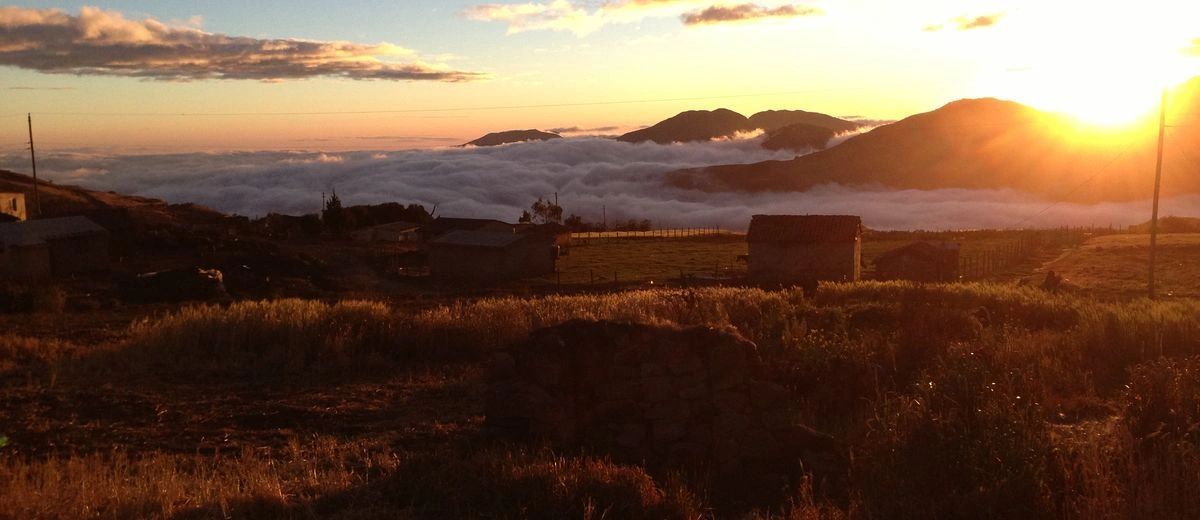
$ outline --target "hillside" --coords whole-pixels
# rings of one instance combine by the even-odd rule
[[[618,140],[633,143],[650,141],[660,144],[679,142],[704,141],[721,137],[726,137],[755,129],[746,117],[736,112],[726,109],[719,109],[711,111],[700,110],[683,112],[647,128],[630,132],[619,137]]]
[[[803,124],[828,129],[836,133],[842,133],[857,130],[861,125],[857,123],[841,119],[824,114],[799,110],[768,110],[750,116],[749,121],[754,127],[769,132],[788,126]]]
[[[144,226],[214,227],[219,225],[227,218],[223,214],[197,204],[170,204],[156,199],[89,190],[74,186],[57,184],[43,181],[38,185],[43,217],[52,217],[85,214],[104,221],[104,215],[123,214]],[[0,169],[0,192],[24,192],[31,217],[34,211],[35,202],[32,178],[26,175]]]
[[[825,149],[828,143],[835,135],[835,131],[824,127],[803,123],[797,123],[770,130],[762,143],[762,147],[769,150],[778,150],[789,149],[798,152],[802,152]]]
[[[778,139],[772,149],[794,148],[799,149],[824,148],[824,142],[819,146],[811,145],[820,138],[815,136],[821,130],[829,130],[830,139],[834,134],[856,130],[861,125],[823,114],[798,110],[767,111],[758,113],[748,118],[739,113],[723,108],[710,111],[702,110],[686,111],[649,127],[621,135],[618,140],[635,143],[650,141],[660,144],[711,140],[715,138],[730,137],[742,132],[764,130],[769,134],[794,125],[803,125],[804,129],[794,129]]]
[[[562,139],[560,135],[553,133],[532,129],[528,130],[514,130],[490,133],[480,138],[462,145],[465,146],[477,146],[484,147],[497,146],[506,144],[530,141],[541,141],[555,139]]]
[[[667,182],[675,186],[708,191],[802,191],[826,183],[926,190],[946,188],[989,189],[1011,189],[1040,195],[1050,199],[1084,202],[1135,200],[1148,197],[1152,188],[1156,133],[1150,123],[1117,130],[1084,126],[1066,117],[1037,110],[1017,103],[993,99],[958,100],[934,111],[916,115],[850,139],[836,147],[790,160],[683,170],[666,175]],[[1200,193],[1200,177],[1183,174],[1195,171],[1195,159],[1183,151],[1200,145],[1200,132],[1183,125],[1170,135],[1172,152],[1166,158],[1163,192],[1167,196],[1184,193]],[[1175,111],[1175,121],[1200,121],[1196,109]],[[1182,102],[1196,97],[1182,97],[1180,107],[1193,106]]]

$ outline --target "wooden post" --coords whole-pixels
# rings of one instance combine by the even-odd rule
[[[1164,87],[1161,98],[1161,103],[1157,157],[1153,198],[1152,215],[1150,225],[1150,240],[1148,286],[1149,298],[1156,299],[1156,281],[1155,276],[1159,205],[1165,136],[1165,124],[1167,105],[1167,91]]]

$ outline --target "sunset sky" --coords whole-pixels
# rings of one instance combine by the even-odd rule
[[[26,140],[24,113],[33,112],[39,148],[100,150],[120,153],[262,149],[363,150],[447,146],[493,131],[517,128],[580,129],[607,134],[647,125],[686,109],[727,107],[748,114],[767,108],[792,108],[877,119],[896,119],[966,97],[1003,97],[1101,123],[1121,122],[1152,109],[1160,86],[1196,75],[1200,48],[1200,2],[980,1],[817,0],[812,2],[659,0],[549,0],[521,3],[436,0],[307,2],[213,0],[204,3],[160,0],[88,3],[30,1],[0,8],[0,150],[20,149]]]

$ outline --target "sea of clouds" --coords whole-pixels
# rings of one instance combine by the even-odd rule
[[[164,199],[171,202],[193,202],[225,212],[255,217],[272,212],[298,214],[319,212],[322,194],[335,191],[347,205],[389,202],[420,203],[444,216],[488,217],[512,221],[538,197],[558,197],[564,210],[598,222],[606,209],[608,219],[651,219],[656,226],[718,226],[743,230],[754,213],[862,215],[867,226],[878,229],[945,229],[1111,225],[1121,226],[1146,221],[1149,213],[1149,202],[1051,205],[1047,200],[1007,190],[895,190],[827,185],[802,193],[704,193],[665,186],[662,174],[685,167],[791,159],[795,154],[761,149],[761,137],[669,145],[625,143],[597,137],[581,137],[486,148],[449,148],[413,151],[188,153],[145,155],[110,155],[78,151],[39,154],[39,173],[55,182]],[[1163,215],[1200,215],[1199,195],[1169,199],[1163,202]],[[11,153],[0,155],[0,168],[27,172],[27,155]]]

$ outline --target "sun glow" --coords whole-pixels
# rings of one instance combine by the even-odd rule
[[[1069,115],[1086,124],[1114,127],[1131,125],[1155,116],[1162,89],[1178,85],[1198,72],[1195,50],[1195,28],[1191,21],[1200,17],[1200,3],[1149,2],[1140,9],[1083,9],[1071,2],[1045,6],[1038,16],[1014,17],[1010,33],[987,50],[1005,65],[980,78],[981,87],[999,96],[1025,103],[1040,109]]]

